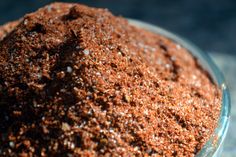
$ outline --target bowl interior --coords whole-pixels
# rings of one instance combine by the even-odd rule
[[[197,157],[204,157],[215,156],[213,157],[219,156],[220,152],[221,151],[223,142],[226,135],[229,123],[230,111],[230,98],[228,89],[225,83],[224,77],[217,67],[208,55],[201,50],[190,42],[185,39],[181,38],[170,32],[157,26],[155,26],[139,21],[131,19],[128,19],[129,23],[138,27],[140,27],[153,32],[164,36],[179,44],[183,47],[187,49],[193,56],[195,56],[203,67],[203,68],[207,70],[216,84],[221,88],[222,92],[222,104],[220,116],[217,127],[214,132],[214,133],[204,146],[200,152],[198,152]]]

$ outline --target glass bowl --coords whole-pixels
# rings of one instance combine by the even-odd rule
[[[208,55],[200,49],[190,42],[185,39],[174,34],[162,28],[143,22],[137,20],[129,19],[128,18],[129,23],[138,27],[140,27],[153,32],[164,36],[179,44],[188,50],[193,56],[197,57],[200,63],[203,67],[203,68],[207,70],[217,85],[221,88],[222,92],[222,104],[220,116],[217,127],[214,132],[213,134],[196,156],[197,157],[220,157],[222,152],[223,147],[223,143],[228,129],[230,117],[230,97],[228,89],[225,83],[224,77],[217,67]]]

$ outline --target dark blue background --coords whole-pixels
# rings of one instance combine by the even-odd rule
[[[190,40],[203,49],[210,51],[215,51],[233,54],[236,54],[236,1],[234,0],[72,0],[69,2],[78,2],[97,7],[105,7],[110,9],[114,14],[137,19],[158,25],[178,34]],[[26,13],[31,12],[44,5],[54,1],[51,0],[0,0],[0,23],[2,24],[5,22],[16,19],[22,16]]]

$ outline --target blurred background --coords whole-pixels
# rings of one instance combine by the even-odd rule
[[[77,2],[89,5],[90,6],[107,8],[113,12],[113,14],[136,19],[157,25],[177,34],[193,42],[211,56],[224,74],[231,92],[232,104],[232,117],[228,135],[227,134],[223,155],[225,157],[236,157],[236,133],[233,132],[236,131],[236,1],[234,0],[116,0],[75,0],[65,1],[63,2]],[[0,24],[22,17],[25,14],[34,11],[38,8],[54,1],[50,0],[0,0]]]

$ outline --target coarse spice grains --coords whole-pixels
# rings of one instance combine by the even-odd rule
[[[22,157],[45,156],[188,156],[194,156],[202,147],[212,134],[217,124],[221,106],[221,92],[197,61],[186,49],[164,37],[130,25],[127,20],[114,16],[105,9],[97,9],[78,4],[60,3],[54,3],[29,14],[17,21],[5,25],[0,28],[0,112],[0,156],[18,156]]]

